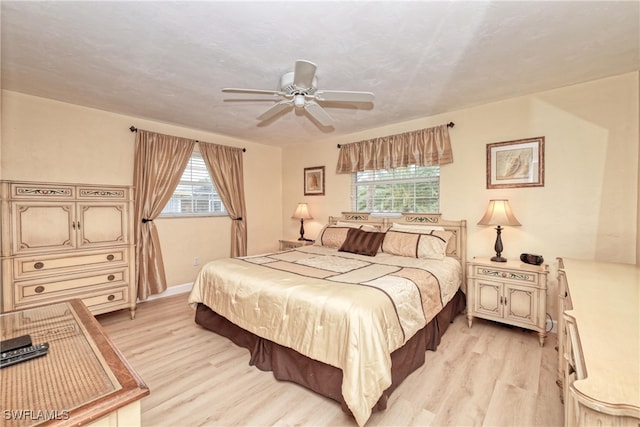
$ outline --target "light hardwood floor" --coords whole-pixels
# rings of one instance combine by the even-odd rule
[[[187,304],[187,293],[139,304],[135,321],[131,320],[127,310],[97,316],[109,335],[150,388],[151,394],[142,400],[142,426],[356,426],[355,421],[341,410],[339,404],[292,383],[275,380],[270,372],[263,372],[249,365],[249,352],[225,339],[194,324],[194,311]],[[425,365],[410,375],[392,395],[386,411],[374,413],[365,426],[561,426],[563,422],[563,409],[555,379],[557,360],[554,333],[549,336],[544,347],[540,347],[535,333],[476,319],[471,330],[467,326],[466,318],[460,314],[449,328],[436,352],[427,352]]]

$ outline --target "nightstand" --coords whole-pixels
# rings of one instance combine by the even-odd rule
[[[482,318],[537,331],[539,336],[540,345],[543,346],[546,335],[546,307],[548,270],[546,265],[536,266],[513,260],[505,262],[494,262],[487,258],[474,258],[468,263],[467,288],[467,310],[468,326],[472,327],[472,321],[474,317]]]
[[[282,251],[304,246],[313,245],[315,241],[314,240],[308,241],[302,241],[295,239],[297,240],[279,240],[279,250]]]

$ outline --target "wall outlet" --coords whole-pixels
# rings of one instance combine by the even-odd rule
[[[194,257],[193,260],[193,264],[194,266],[198,266],[199,264],[199,259],[198,257]]]

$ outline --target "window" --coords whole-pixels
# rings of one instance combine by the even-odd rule
[[[186,166],[180,181],[167,205],[164,208],[160,216],[164,217],[173,216],[203,216],[224,215],[228,214],[222,202],[212,181],[203,159],[199,152],[194,150],[189,161]]]
[[[352,173],[352,206],[354,211],[383,213],[394,212],[439,213],[439,188],[440,166],[412,166],[403,167],[387,170],[377,170]]]

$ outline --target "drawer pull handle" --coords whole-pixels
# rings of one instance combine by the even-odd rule
[[[43,286],[38,286],[35,288],[35,292],[39,294],[45,291],[45,287]]]
[[[106,258],[109,262],[110,261],[114,260],[115,256],[112,254],[109,254],[109,256],[108,254]]]
[[[107,277],[107,278],[109,281],[113,281],[115,279],[115,275],[112,274]]]
[[[107,299],[110,301],[116,300],[115,299],[115,295],[111,294],[112,295],[109,295]]]
[[[38,270],[43,268],[44,267],[44,263],[42,262],[37,262],[34,264],[34,268]]]

